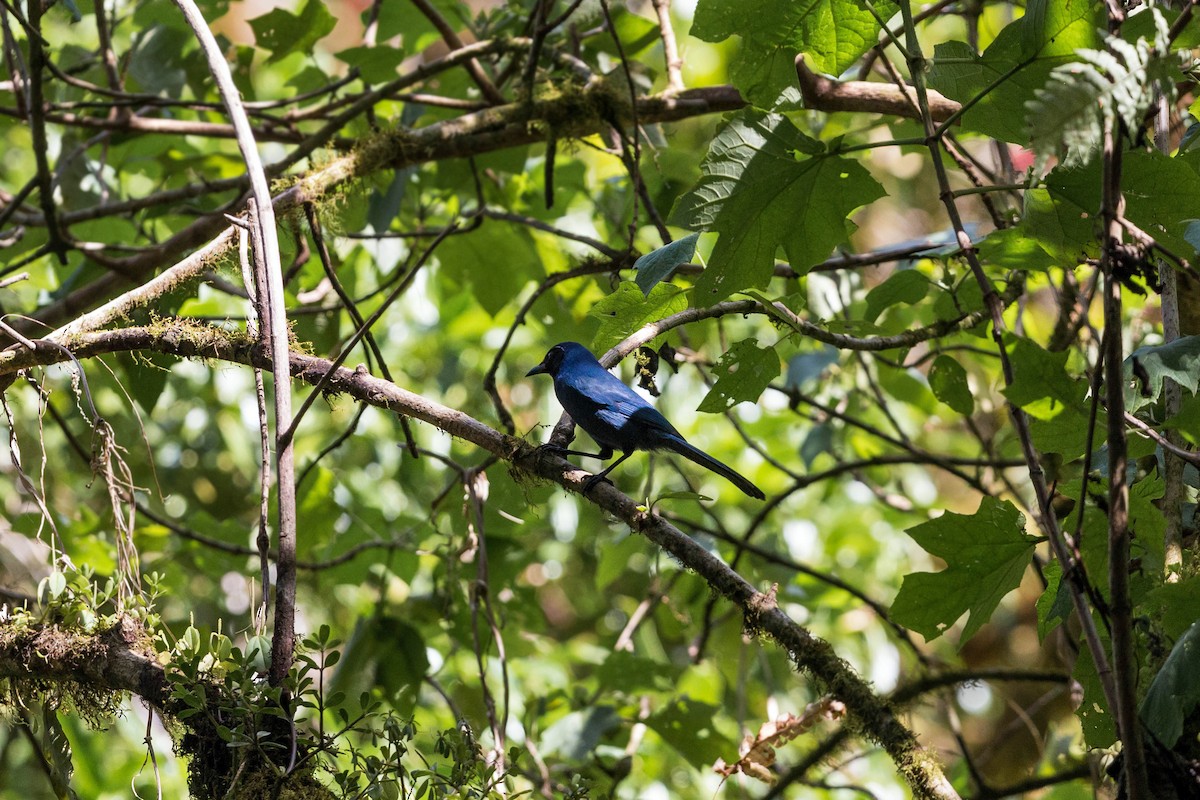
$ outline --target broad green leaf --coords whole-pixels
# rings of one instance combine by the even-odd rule
[[[1086,211],[1071,203],[1054,196],[1045,187],[1026,191],[1022,220],[1013,230],[1018,232],[1015,236],[1034,242],[1049,253],[1058,266],[1070,267],[1098,254],[1099,247],[1095,232],[1095,219],[1096,209]]]
[[[377,688],[383,691],[393,706],[405,713],[410,713],[417,691],[429,667],[424,640],[419,630],[411,624],[391,616],[372,616],[358,621],[352,634],[342,649],[342,656],[326,687],[330,693],[357,694],[361,691]]]
[[[376,685],[380,687],[393,706],[402,713],[410,713],[429,666],[424,640],[419,630],[411,624],[391,616],[382,616],[373,620],[371,635],[375,640],[378,648],[374,672]]]
[[[1097,28],[1102,26],[1101,4],[1092,0],[1029,0],[1021,24],[1021,53],[1023,57],[1072,56],[1081,43],[1094,40]]]
[[[694,256],[699,234],[694,233],[674,241],[638,258],[634,265],[637,274],[635,280],[637,285],[647,296],[655,285],[664,280],[680,265],[689,263]]]
[[[880,386],[886,394],[927,414],[935,414],[937,409],[937,400],[924,376],[915,369],[886,369],[879,372],[878,379]]]
[[[1098,46],[1097,27],[1104,25],[1099,3],[1085,0],[1050,0],[1055,7],[1039,17],[1025,16],[1007,25],[980,56],[965,42],[952,41],[936,45],[929,80],[930,86],[957,101],[965,103],[981,98],[966,110],[961,119],[964,128],[1015,143],[1025,143],[1029,137],[1023,114],[1014,111],[1025,106],[1045,84],[1050,71],[1056,66],[1070,60],[1075,49]]]
[[[822,376],[828,367],[838,363],[840,359],[840,352],[834,347],[827,345],[822,345],[821,349],[811,352],[806,352],[795,355],[788,360],[785,383],[788,388],[793,389],[801,388],[805,384]]]
[[[416,52],[430,41],[440,38],[437,30],[427,16],[423,13],[412,2],[384,2],[379,4],[377,41],[385,42],[400,35],[404,51],[408,53]],[[430,0],[429,5],[433,8],[457,30],[465,27],[461,5],[453,0]],[[365,23],[368,12],[364,12],[363,18]]]
[[[321,0],[307,0],[300,13],[296,14],[281,8],[276,8],[259,17],[249,20],[257,45],[269,51],[268,63],[272,63],[294,52],[311,53],[315,43],[331,32],[337,21]]]
[[[1165,428],[1179,431],[1187,441],[1194,445],[1200,442],[1200,395],[1184,396],[1180,412],[1162,423]]]
[[[1044,420],[1052,419],[1066,409],[1077,410],[1081,408],[1087,387],[1085,382],[1073,380],[1066,370],[1067,353],[1051,353],[1029,339],[1015,336],[1015,343],[1009,348],[1014,372],[1014,382],[1002,391],[1007,398],[1036,418]]]
[[[1009,502],[985,496],[974,516],[947,512],[938,518],[911,528],[907,532],[924,550],[946,562],[946,569],[938,573],[914,573],[906,576],[891,610],[895,621],[918,632],[928,640],[938,638],[965,613],[970,613],[960,640],[960,646],[968,641],[991,616],[1003,597],[1018,586],[1038,540],[1024,532],[1024,516]]]
[[[1043,420],[1033,416],[1030,421],[1031,436],[1038,452],[1059,454],[1067,461],[1080,457],[1087,451],[1090,410],[1085,404],[1077,408],[1065,407],[1061,412]],[[1099,449],[1106,440],[1106,416],[1103,411],[1099,411],[1092,439],[1093,448]]]
[[[929,279],[914,269],[897,270],[883,282],[869,292],[866,299],[867,307],[865,319],[874,323],[886,309],[897,304],[913,305],[923,299],[928,293],[930,285]]]
[[[717,413],[723,412],[740,402],[756,402],[771,381],[780,375],[781,369],[778,355],[773,348],[759,348],[755,339],[746,339],[735,344],[722,357],[712,370],[718,379],[698,407],[700,412]]]
[[[171,367],[178,359],[151,352],[119,353],[116,360],[122,374],[125,388],[146,414],[152,412],[167,383]]]
[[[795,271],[803,274],[846,240],[854,227],[847,217],[856,209],[884,195],[883,189],[858,162],[824,153],[822,145],[799,132],[791,122],[779,115],[745,111],[734,117],[713,142],[701,168],[702,176],[698,185],[678,201],[672,216],[681,226],[720,233],[707,268],[697,281],[694,298],[695,305],[709,305],[747,287],[764,287],[771,277],[777,250],[782,247]]]
[[[588,760],[605,735],[620,725],[621,721],[617,713],[611,706],[597,705],[584,710],[571,712],[555,722],[543,731],[540,746],[543,753],[560,755],[573,761],[579,762]]]
[[[1170,157],[1154,151],[1133,150],[1123,154],[1122,193],[1126,202],[1125,217],[1173,252],[1184,253],[1190,249],[1185,237],[1188,218],[1195,216],[1195,198],[1200,196],[1200,175],[1197,170],[1200,159],[1194,160],[1189,157]],[[1101,165],[1098,159],[1084,166],[1074,168],[1058,167],[1046,176],[1046,187],[1065,215],[1073,214],[1086,220],[1089,228],[1095,231],[1101,203]]]
[[[1019,227],[994,230],[981,241],[976,246],[982,260],[993,267],[1006,270],[1044,271],[1059,264],[1028,232]]]
[[[1080,721],[1086,744],[1090,748],[1100,749],[1109,747],[1117,741],[1115,718],[1108,707],[1102,684],[1090,651],[1085,643],[1080,642],[1079,653],[1072,675],[1083,689],[1083,699],[1076,712]],[[1108,648],[1107,637],[1102,633],[1106,652]]]
[[[620,577],[629,572],[630,559],[646,552],[646,543],[641,537],[633,535],[627,535],[615,542],[609,542],[598,548],[598,555],[596,567],[594,573],[595,588],[603,590]]]
[[[807,469],[811,469],[814,461],[820,454],[832,451],[833,433],[829,425],[819,424],[812,427],[807,433],[801,445],[799,453]]]
[[[680,287],[661,283],[653,287],[647,296],[633,281],[623,281],[614,292],[596,303],[589,314],[601,320],[600,327],[593,338],[591,349],[598,354],[605,352],[645,325],[662,319],[685,310],[687,306],[686,296]]]
[[[1200,577],[1191,576],[1174,583],[1160,585],[1147,594],[1144,599],[1144,608],[1147,616],[1160,626],[1162,633],[1170,639],[1179,638],[1200,616]]]
[[[664,707],[657,710],[646,719],[647,726],[673,747],[690,764],[697,769],[709,769],[718,758],[729,757],[736,752],[736,744],[719,733],[713,724],[720,714],[716,706],[695,701],[686,695],[676,698]]]
[[[595,676],[601,687],[608,690],[632,694],[636,692],[669,690],[674,687],[683,671],[669,661],[662,661],[623,651],[614,651],[605,660],[596,671]]]
[[[1073,609],[1068,586],[1062,584],[1062,570],[1058,560],[1051,560],[1044,566],[1042,572],[1048,584],[1036,603],[1038,622],[1037,626],[1039,641],[1044,641],[1045,637],[1060,623],[1068,619]]]
[[[350,66],[358,68],[361,76],[365,81],[372,83],[384,83],[396,77],[397,69],[406,57],[406,53],[400,49],[384,45],[385,46],[358,46],[340,51],[335,55]]]
[[[928,375],[930,387],[936,397],[959,414],[970,415],[974,410],[974,399],[969,386],[966,370],[954,357],[944,354],[938,356],[932,364]]]
[[[1165,379],[1170,378],[1194,394],[1200,386],[1200,336],[1186,336],[1166,344],[1140,347],[1128,356],[1123,365],[1123,374],[1125,381],[1125,405],[1131,412],[1158,400]]]
[[[765,108],[773,107],[784,90],[795,86],[794,58],[802,51],[815,69],[836,75],[844,71],[877,42],[881,25],[863,0],[700,0],[697,5],[691,34],[704,41],[718,42],[736,34],[742,38],[741,45],[732,67],[734,82],[753,103]],[[878,0],[873,7],[881,18],[888,19],[899,7],[891,0]]]
[[[1159,742],[1169,749],[1173,747],[1183,733],[1184,721],[1200,702],[1200,683],[1195,678],[1200,672],[1200,622],[1194,622],[1176,643],[1163,666],[1152,682],[1139,709],[1139,717]]]
[[[476,301],[490,314],[494,316],[515,298],[528,281],[535,278],[539,263],[533,243],[525,229],[486,225],[467,234],[449,237],[438,247],[437,256],[440,265],[439,278],[451,285],[447,288],[459,289],[468,284]]]
[[[180,54],[195,38],[187,28],[180,29],[163,24],[154,26],[141,32],[139,44],[129,60],[128,73],[133,79],[129,89],[178,99],[187,81],[187,76]]]

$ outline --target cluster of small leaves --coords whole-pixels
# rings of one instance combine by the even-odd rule
[[[155,572],[143,578],[143,593],[118,603],[117,581],[112,577],[98,578],[92,565],[84,563],[77,566],[69,565],[54,570],[39,581],[37,589],[37,603],[30,609],[18,606],[9,612],[9,621],[23,620],[23,624],[56,624],[87,635],[111,627],[121,615],[132,615],[148,628],[154,629],[160,621],[154,605],[161,590],[159,586],[161,576]]]

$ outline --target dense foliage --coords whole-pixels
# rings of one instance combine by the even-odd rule
[[[458,797],[1077,797],[1184,798],[1200,793],[1195,505],[1200,427],[1200,148],[1196,142],[1197,3],[1094,1],[721,0],[667,1],[304,0],[274,8],[225,0],[27,2],[0,5],[6,78],[0,85],[0,337],[7,454],[0,556],[0,792],[29,797]],[[534,446],[572,438],[547,382],[525,374],[558,341],[581,341],[645,391],[690,440],[763,487],[763,503],[681,458],[639,453],[585,492],[594,463]]]

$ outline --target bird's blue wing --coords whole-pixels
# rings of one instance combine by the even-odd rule
[[[663,416],[641,396],[597,363],[564,364],[555,379],[555,388],[560,402],[576,423],[602,446],[623,451],[654,449],[660,446],[659,441],[663,436],[680,435]]]

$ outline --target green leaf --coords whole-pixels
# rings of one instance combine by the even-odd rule
[[[448,237],[438,248],[439,277],[448,290],[460,291],[463,285],[469,285],[476,301],[490,314],[494,316],[513,300],[528,281],[535,277],[534,265],[541,264],[534,244],[526,231],[518,228],[486,225],[467,234]]]
[[[993,267],[1005,270],[1045,271],[1059,263],[1038,242],[1036,237],[1031,237],[1027,231],[1017,227],[995,230],[989,234],[976,246],[982,260]]]
[[[1192,576],[1183,579],[1176,583],[1165,583],[1147,593],[1143,601],[1143,608],[1146,616],[1154,621],[1160,627],[1163,634],[1171,639],[1179,638],[1200,616],[1200,577]]]
[[[721,712],[716,706],[695,701],[685,695],[674,699],[670,704],[656,711],[646,719],[647,726],[673,747],[689,763],[697,769],[709,769],[717,759],[736,752],[736,745],[718,732],[712,725]]]
[[[395,707],[403,713],[411,713],[418,692],[429,666],[424,640],[418,628],[392,616],[383,616],[376,619],[372,627],[371,636],[376,640],[378,647],[374,671],[376,683]]]
[[[1066,409],[1076,410],[1081,408],[1087,388],[1085,382],[1073,380],[1066,370],[1067,352],[1051,353],[1027,338],[1015,336],[1015,343],[1010,350],[1014,374],[1013,384],[1003,390],[1003,394],[1013,403],[1023,408],[1033,417],[1044,420],[1052,419]]]
[[[267,63],[272,63],[294,52],[311,53],[316,42],[331,32],[337,21],[321,0],[308,0],[298,15],[281,8],[276,8],[259,17],[249,20],[257,45],[271,52]]]
[[[880,24],[863,0],[701,0],[697,5],[691,34],[704,41],[718,42],[734,35],[742,37],[741,46],[732,64],[733,81],[751,102],[763,108],[773,108],[786,90],[795,86],[794,58],[802,51],[816,70],[837,75],[844,71],[877,42]],[[888,20],[899,8],[892,0],[878,0],[873,6],[881,18]]]
[[[1042,17],[1027,15],[1007,25],[996,37],[980,57],[968,43],[953,41],[935,45],[933,63],[929,76],[929,85],[954,100],[964,103],[975,101],[963,114],[961,121],[964,128],[1009,142],[1025,143],[1029,135],[1023,114],[1013,112],[1023,108],[1045,84],[1051,69],[1073,58],[1075,49],[1098,46],[1100,40],[1096,29],[1104,24],[1100,3],[1087,0],[1053,0]]]
[[[599,549],[594,576],[596,589],[605,589],[613,582],[630,571],[629,565],[631,559],[646,552],[645,542],[641,537],[632,535],[625,535],[615,542],[609,542]]]
[[[907,269],[896,271],[883,282],[869,292],[866,299],[867,307],[865,319],[870,322],[875,322],[886,309],[897,304],[913,305],[923,299],[928,293],[930,284],[928,278],[916,270]]]
[[[122,353],[117,355],[117,362],[124,379],[124,387],[146,414],[152,412],[167,383],[171,367],[178,359],[147,351],[133,353]]]
[[[1062,573],[1061,566],[1057,560],[1050,560],[1043,568],[1043,574],[1048,584],[1036,603],[1038,622],[1037,626],[1039,641],[1044,641],[1045,637],[1060,623],[1068,618],[1073,609],[1068,586],[1061,583]]]
[[[1139,709],[1139,716],[1145,725],[1166,748],[1173,748],[1183,732],[1184,721],[1200,701],[1200,683],[1195,679],[1200,670],[1200,622],[1194,622],[1176,643],[1162,668],[1153,680]]]
[[[832,429],[827,424],[819,424],[811,428],[807,433],[801,445],[799,453],[807,469],[811,469],[813,463],[820,454],[832,451],[833,434]]]
[[[573,761],[584,761],[588,759],[607,733],[620,725],[620,718],[612,706],[600,705],[569,713],[545,729],[542,733],[540,746],[543,753],[559,755]]]
[[[1167,344],[1140,347],[1126,358],[1122,368],[1125,381],[1125,405],[1131,412],[1158,400],[1165,379],[1170,378],[1194,394],[1200,386],[1200,336],[1185,336]]]
[[[746,339],[733,345],[712,370],[718,379],[698,407],[700,412],[715,413],[724,412],[738,403],[746,401],[755,402],[767,387],[781,372],[779,357],[773,348],[758,348],[756,339]]]
[[[426,41],[440,37],[432,22],[412,2],[384,2],[379,4],[377,41],[385,42],[397,36],[401,36],[405,52],[412,53],[425,46]],[[461,5],[453,0],[432,0],[429,4],[454,27],[461,30]],[[364,12],[363,17],[365,24],[367,12]]]
[[[1073,675],[1083,689],[1083,699],[1076,712],[1080,722],[1087,747],[1099,749],[1109,747],[1117,741],[1115,718],[1108,707],[1102,684],[1089,648],[1081,643]],[[1106,651],[1109,643],[1104,641]]]
[[[623,651],[615,651],[607,657],[597,670],[595,676],[602,688],[630,694],[643,691],[668,690],[675,686],[683,670],[668,662],[664,662]]]
[[[335,55],[350,66],[358,68],[363,80],[372,83],[384,83],[396,77],[397,69],[406,57],[406,53],[400,49],[388,46],[358,46],[340,51]]]
[[[801,388],[810,381],[820,378],[825,372],[827,368],[839,362],[841,353],[835,348],[829,345],[822,345],[820,349],[813,352],[806,352],[795,355],[788,360],[785,384],[790,389],[797,389]]]
[[[1096,39],[1096,29],[1104,23],[1101,13],[1102,5],[1094,0],[1029,0],[1020,28],[1021,36],[1021,55],[1026,58],[1074,55],[1076,49]]]
[[[636,272],[636,283],[647,297],[654,286],[668,277],[679,265],[689,263],[694,256],[699,234],[693,233],[657,249],[638,258],[634,265]]]
[[[1122,193],[1126,202],[1125,217],[1147,232],[1167,248],[1179,253],[1188,252],[1189,246],[1185,238],[1189,217],[1195,216],[1195,198],[1200,195],[1200,160],[1189,156],[1171,158],[1157,151],[1128,151],[1123,156]],[[1046,176],[1046,186],[1065,214],[1086,219],[1089,229],[1094,229],[1100,206],[1101,166],[1098,160],[1085,166],[1074,168],[1058,167]]]
[[[1049,253],[1057,265],[1069,267],[1097,254],[1099,247],[1095,233],[1095,210],[1089,212],[1052,195],[1045,187],[1026,191],[1022,220],[1013,230],[1018,232],[1016,236],[1034,242]]]
[[[974,399],[968,383],[966,370],[957,360],[950,356],[944,354],[938,356],[931,366],[928,377],[931,390],[937,398],[959,414],[970,415],[974,410]]]
[[[614,292],[596,303],[590,311],[590,315],[600,320],[600,327],[592,341],[592,350],[597,353],[603,353],[623,340],[643,326],[680,312],[687,308],[687,301],[682,289],[674,285],[661,283],[653,287],[647,296],[633,281],[623,281]]]
[[[936,639],[968,611],[969,616],[960,640],[960,646],[968,641],[991,616],[1003,597],[1018,586],[1031,558],[1037,539],[1024,533],[1024,516],[1009,502],[985,496],[974,516],[947,512],[938,518],[911,528],[907,532],[924,550],[948,563],[946,569],[938,573],[914,573],[906,576],[891,610],[897,622],[918,632],[928,640]]]
[[[41,749],[43,758],[42,762],[57,797],[78,800],[78,796],[71,786],[74,767],[70,742],[59,720],[53,703],[42,703]]]
[[[1083,455],[1087,448],[1087,441],[1091,410],[1082,405],[1080,408],[1068,408],[1048,419],[1030,418],[1030,428],[1033,441],[1039,452],[1060,454],[1066,462]],[[1106,440],[1106,416],[1103,411],[1099,411],[1092,439],[1093,448],[1098,449]]]
[[[681,226],[720,233],[707,268],[697,281],[694,302],[699,305],[711,304],[750,287],[764,287],[772,276],[776,251],[782,246],[793,268],[802,274],[829,255],[836,246],[846,241],[854,226],[848,219],[854,210],[884,195],[883,189],[858,162],[823,153],[806,158],[799,154],[819,152],[822,146],[799,131],[781,115],[745,111],[735,116],[715,139],[701,167],[702,177],[696,187],[678,201],[672,216]]]

